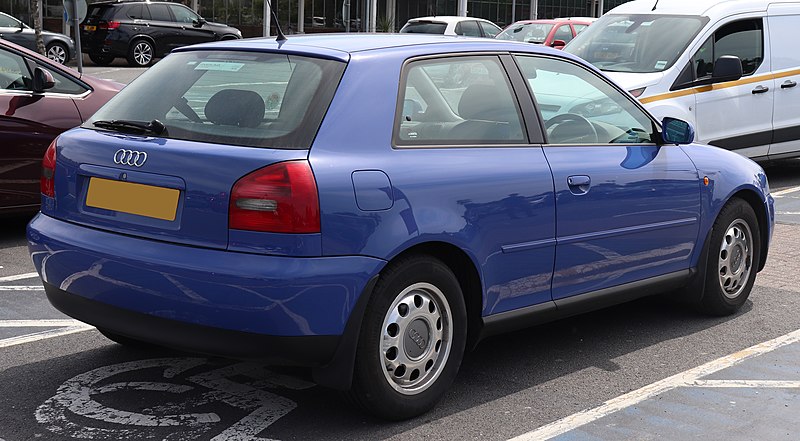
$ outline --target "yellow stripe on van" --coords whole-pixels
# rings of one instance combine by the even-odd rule
[[[777,79],[796,75],[800,75],[800,68],[786,71],[761,75],[739,79],[739,80],[709,85],[699,86],[677,91],[654,95],[640,99],[640,102],[644,104],[669,99],[715,90],[719,90],[736,86],[753,83],[766,80]]]

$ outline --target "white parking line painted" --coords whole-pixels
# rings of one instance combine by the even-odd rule
[[[4,348],[24,344],[75,333],[86,331],[94,328],[88,325],[83,324],[81,325],[62,328],[51,330],[10,338],[0,340],[0,348]]]
[[[797,187],[792,187],[778,191],[769,193],[774,197],[781,197],[787,194],[788,194],[800,191],[800,186],[795,186]]]
[[[593,409],[588,409],[566,417],[511,439],[510,441],[522,441],[545,440],[561,435],[584,425],[595,421],[613,413],[637,404],[670,390],[683,386],[692,385],[701,378],[735,365],[754,357],[765,354],[779,348],[793,343],[800,342],[800,329],[790,333],[766,342],[761,343],[733,354],[712,361],[695,368],[685,371],[626,394],[612,399]]]
[[[26,286],[22,285],[18,286],[6,286],[0,285],[0,291],[43,291],[44,287],[41,285],[34,285]]]
[[[40,276],[35,272],[31,272],[33,273],[28,273],[9,276],[0,277],[0,282],[4,282],[11,281],[22,280],[36,277]]]
[[[10,328],[19,327],[23,328],[40,327],[67,327],[80,326],[84,325],[82,322],[71,319],[45,319],[41,320],[0,320],[0,328]]]
[[[765,380],[698,380],[684,386],[690,387],[723,388],[800,388],[800,381]]]

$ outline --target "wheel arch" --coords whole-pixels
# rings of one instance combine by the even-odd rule
[[[312,370],[314,381],[321,385],[343,391],[351,389],[356,351],[366,307],[383,270],[394,262],[413,255],[426,255],[441,260],[454,274],[462,290],[467,312],[467,348],[475,347],[479,340],[482,323],[481,316],[483,301],[482,279],[476,263],[464,250],[450,243],[439,241],[430,241],[414,244],[390,258],[380,271],[369,280],[351,313],[338,347],[331,362],[324,366],[317,367]]]
[[[148,35],[144,34],[138,34],[130,38],[126,52],[126,54],[128,53],[137,41],[142,40],[146,40],[153,46],[154,52],[154,58],[160,56],[161,52],[159,51],[159,47],[154,38]]]
[[[759,227],[760,250],[759,263],[757,270],[759,273],[764,267],[768,251],[769,243],[769,221],[764,202],[756,191],[748,188],[744,188],[737,191],[728,197],[723,206],[735,198],[742,199],[750,205],[756,215]]]

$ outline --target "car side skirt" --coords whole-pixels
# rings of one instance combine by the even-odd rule
[[[513,331],[604,308],[639,298],[663,293],[679,289],[688,285],[697,273],[696,269],[686,269],[667,274],[586,293],[483,317],[483,326],[480,333],[480,339],[499,334]]]

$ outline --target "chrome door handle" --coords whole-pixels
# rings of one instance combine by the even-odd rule
[[[770,88],[763,86],[760,85],[758,86],[752,90],[752,94],[758,94],[765,93],[770,90],[768,89]]]
[[[785,82],[780,85],[781,89],[791,88],[796,86],[798,84],[794,81],[790,80],[786,80]]]

